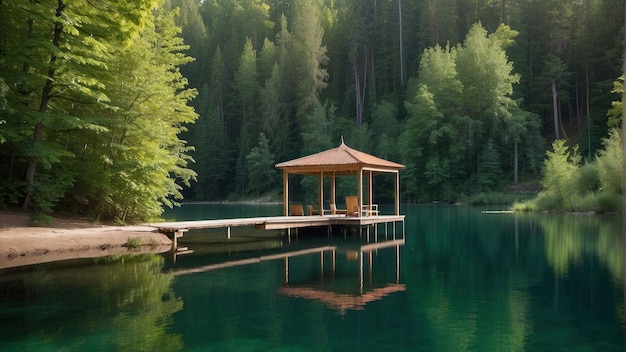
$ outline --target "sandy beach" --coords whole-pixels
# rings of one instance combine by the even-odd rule
[[[83,258],[99,257],[117,254],[134,253],[162,253],[171,249],[171,241],[167,236],[156,231],[155,227],[145,226],[118,226],[98,225],[85,220],[55,218],[52,223],[44,227],[29,226],[29,216],[22,213],[0,212],[0,269],[11,268],[55,261]],[[125,247],[129,239],[139,238],[141,245],[138,249],[132,249]]]

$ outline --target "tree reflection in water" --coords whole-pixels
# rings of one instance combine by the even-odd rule
[[[98,350],[113,345],[117,351],[177,351],[183,348],[181,336],[167,331],[172,319],[172,314],[181,310],[184,302],[176,296],[171,287],[174,276],[160,272],[164,262],[163,257],[153,254],[127,255],[96,259],[94,265],[85,265],[39,270],[4,275],[0,277],[0,287],[9,285],[16,286],[16,280],[21,281],[21,294],[0,298],[0,350],[19,348],[22,341],[11,341],[18,336],[30,335],[28,346],[33,349],[68,348],[75,350]]]

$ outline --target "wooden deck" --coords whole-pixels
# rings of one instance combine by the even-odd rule
[[[335,225],[352,226],[361,226],[385,223],[400,222],[404,221],[405,215],[387,215],[356,217],[349,217],[337,215],[327,215],[323,216],[289,216],[267,217],[241,218],[191,221],[154,223],[148,224],[165,233],[172,233],[180,231],[184,232],[195,229],[226,228],[245,226],[253,226],[258,229],[273,230],[279,230],[297,228]]]
[[[395,233],[395,223],[400,222],[404,222],[405,215],[385,215],[354,217],[339,215],[326,215],[322,216],[287,216],[242,218],[189,221],[153,223],[147,225],[154,227],[160,232],[167,234],[173,239],[173,251],[179,250],[177,246],[177,239],[183,236],[186,231],[198,229],[208,229],[223,228],[227,229],[227,238],[230,239],[232,227],[252,226],[258,229],[271,230],[286,230],[310,227],[326,227],[336,225],[347,227],[359,227],[381,224],[394,224],[393,231]]]

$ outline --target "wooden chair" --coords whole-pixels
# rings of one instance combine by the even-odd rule
[[[358,196],[347,196],[345,197],[346,201],[346,204],[347,216],[359,216],[360,213],[358,203]]]
[[[310,205],[307,205],[307,213],[309,216],[316,215],[323,215],[323,211],[321,214],[320,210],[314,209],[312,205],[308,204]]]
[[[345,215],[347,214],[347,210],[345,209],[337,209],[335,204],[330,203],[330,210],[331,214],[336,215],[336,214],[341,215]]]
[[[304,216],[304,212],[303,207],[301,204],[296,204],[298,205],[290,205],[290,211],[292,216]]]
[[[377,216],[379,215],[378,206],[377,204],[372,204],[366,205],[364,204],[363,206],[362,213],[366,215],[367,216]]]

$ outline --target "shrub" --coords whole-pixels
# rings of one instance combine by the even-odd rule
[[[132,238],[130,237],[129,237],[124,245],[124,247],[126,247],[130,249],[136,249],[140,247],[141,245],[141,238],[137,237]]]
[[[563,198],[559,195],[549,192],[541,192],[538,196],[534,201],[536,208],[540,210],[563,210]]]
[[[617,212],[621,211],[622,205],[622,195],[614,193],[602,192],[596,196],[597,208],[597,212]]]
[[[579,168],[581,157],[578,151],[578,146],[575,146],[571,149],[565,145],[565,140],[559,140],[552,143],[553,151],[547,151],[548,158],[544,162],[544,174],[542,182],[542,186],[546,192],[558,197],[563,198],[569,193],[575,190],[575,175]]]
[[[584,195],[594,193],[598,191],[601,186],[601,182],[599,177],[599,173],[594,163],[586,163],[578,169],[575,179],[575,185],[574,190],[576,190],[578,194]]]
[[[603,191],[616,194],[622,194],[622,162],[621,139],[617,130],[613,129],[609,132],[609,137],[603,140],[604,149],[599,151],[597,155],[596,161],[600,183]]]

